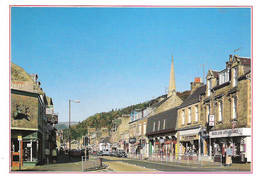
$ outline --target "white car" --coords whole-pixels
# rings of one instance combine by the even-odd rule
[[[109,156],[109,149],[103,149],[102,152],[103,150],[102,156]]]

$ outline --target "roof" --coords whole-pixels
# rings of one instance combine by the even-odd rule
[[[188,106],[192,104],[194,104],[198,102],[200,102],[200,95],[204,93],[206,90],[206,85],[204,85],[202,86],[197,88],[193,93],[189,95],[187,99],[185,99],[183,103],[178,107],[181,108]]]
[[[150,107],[155,108],[159,107],[159,106],[165,102],[169,97],[167,97],[161,101],[150,106]],[[162,95],[161,97],[163,97]]]
[[[245,57],[238,57],[242,65],[251,65],[251,58]]]
[[[219,74],[219,71],[216,71],[212,70],[213,76],[216,78],[218,78]]]
[[[152,116],[148,118],[147,128],[147,132],[146,135],[154,135],[156,134],[170,132],[175,130],[176,129],[177,117],[177,107],[171,109],[160,113]],[[163,129],[164,119],[165,121],[165,129]],[[153,131],[153,126],[155,122],[155,131]],[[158,123],[160,120],[160,126],[158,130]]]
[[[27,92],[31,92],[27,90],[30,89],[27,87],[33,87],[33,90],[38,93],[40,94],[44,94],[44,93],[38,85],[36,84],[35,83],[31,77],[24,69],[17,65],[12,62],[11,65],[11,80],[12,84],[16,84],[25,85],[24,87],[19,89],[19,90]],[[30,86],[28,86],[29,84]]]
[[[100,141],[100,143],[110,143],[110,137],[104,137],[106,138],[102,138]]]

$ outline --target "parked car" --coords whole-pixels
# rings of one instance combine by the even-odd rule
[[[116,156],[116,151],[112,151],[111,153],[110,151],[110,156]]]
[[[123,157],[127,158],[127,154],[124,152],[126,151],[120,150],[118,152],[117,150],[116,156],[119,157]]]
[[[97,151],[96,154],[98,156],[102,156],[103,155],[103,151]]]
[[[70,151],[70,156],[75,157],[79,157],[83,155],[81,154],[83,154],[81,150],[78,150],[74,149]]]
[[[109,149],[103,149],[103,153],[102,156],[109,156]]]

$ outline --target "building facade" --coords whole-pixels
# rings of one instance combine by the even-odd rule
[[[214,76],[212,75],[212,71],[209,71],[207,77],[207,89],[202,105],[204,112],[204,117],[208,123],[209,143],[209,155],[225,155],[226,147],[231,146],[233,151],[233,162],[251,162],[251,59],[242,57],[235,55],[234,57],[230,56],[229,60],[226,64],[226,68]]]
[[[207,139],[204,138],[202,132],[202,128],[206,126],[206,124],[203,119],[202,120],[200,115],[201,111],[201,104],[200,99],[201,95],[205,92],[206,88],[206,86],[202,83],[200,78],[195,78],[195,82],[191,82],[191,93],[188,98],[184,100],[184,101],[178,108],[178,122],[177,126],[178,130],[178,148],[179,152],[177,152],[181,155],[207,155]]]
[[[52,125],[51,128],[47,126],[46,107],[48,106],[48,102],[47,98],[45,94],[40,87],[40,82],[37,80],[38,78],[37,74],[27,74],[24,69],[12,63],[11,66],[11,116],[10,114],[11,122],[11,166],[19,166],[19,154],[21,154],[21,166],[30,166],[45,162],[44,150],[47,145],[48,140],[47,139],[48,134],[47,130],[55,130]],[[56,132],[53,133],[54,138],[53,142],[56,143]],[[56,122],[58,121],[58,117],[56,117]]]

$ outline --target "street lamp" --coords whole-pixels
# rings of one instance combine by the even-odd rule
[[[70,159],[71,147],[71,128],[70,130],[71,126],[71,102],[80,103],[80,101],[78,100],[69,100],[69,157]]]

